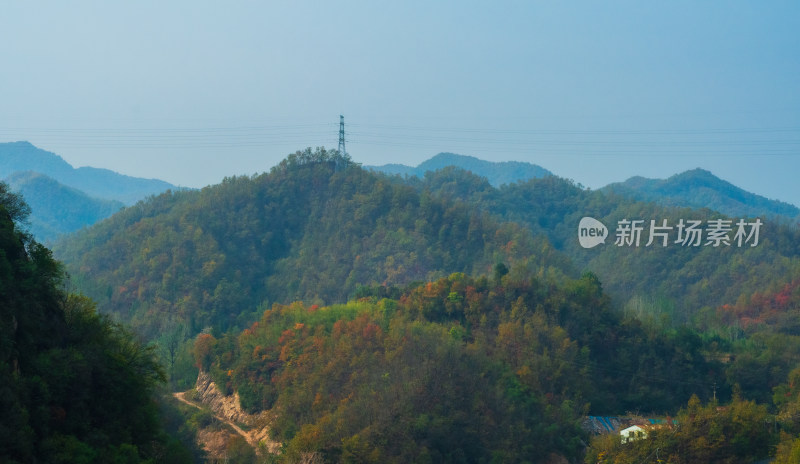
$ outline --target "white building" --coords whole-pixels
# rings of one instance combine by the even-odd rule
[[[647,430],[639,425],[634,425],[620,431],[621,441],[623,443],[628,443],[626,442],[647,438]]]

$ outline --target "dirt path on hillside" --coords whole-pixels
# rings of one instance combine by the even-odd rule
[[[259,443],[258,439],[253,434],[246,431],[233,422],[226,418],[217,414],[214,412],[209,410],[217,420],[228,425],[237,433],[244,438],[251,447],[253,447],[256,452],[260,454]],[[187,400],[185,396],[187,392],[176,392],[172,395],[180,401],[186,404],[194,407],[203,411],[204,408],[191,401]]]

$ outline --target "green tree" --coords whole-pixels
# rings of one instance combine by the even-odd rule
[[[0,302],[0,392],[0,462],[152,462],[171,441],[160,428],[158,410],[153,400],[156,389],[165,379],[152,346],[144,345],[126,329],[97,314],[94,302],[86,297],[64,293],[62,269],[45,247],[33,241],[29,235],[18,230],[14,221],[23,219],[26,208],[22,199],[9,193],[5,184],[0,183]]]

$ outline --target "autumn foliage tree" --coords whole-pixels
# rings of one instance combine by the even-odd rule
[[[196,365],[199,369],[207,371],[210,367],[212,358],[212,351],[217,340],[210,334],[206,333],[202,333],[197,336],[194,345],[193,352]]]

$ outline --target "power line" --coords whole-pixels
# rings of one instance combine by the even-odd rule
[[[800,154],[800,127],[682,129],[612,130],[455,128],[447,127],[366,124],[351,124],[356,130],[347,134],[348,142],[361,146],[435,149],[450,151],[534,152],[538,155],[604,156],[637,156],[650,154],[672,156],[747,156],[754,155],[783,156]],[[36,143],[79,148],[138,148],[147,149],[254,148],[278,145],[325,146],[335,129],[335,124],[281,124],[277,125],[244,125],[225,127],[172,127],[116,128],[100,127],[72,128],[32,127],[0,127],[0,137],[8,139],[27,139]],[[344,118],[340,114],[339,129],[339,151],[345,152]]]

